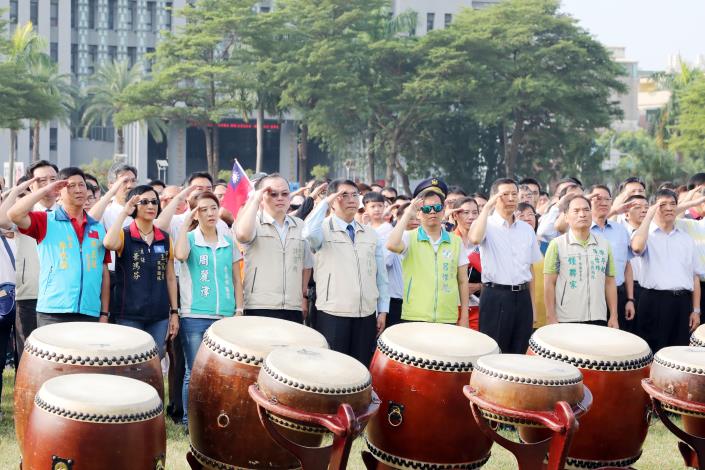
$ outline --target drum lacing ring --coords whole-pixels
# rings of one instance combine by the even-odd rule
[[[265,358],[255,356],[254,354],[249,355],[234,351],[230,348],[223,346],[212,338],[209,334],[209,329],[204,333],[203,344],[216,353],[229,359],[254,366],[261,366]]]
[[[597,469],[603,467],[628,467],[637,461],[638,461],[642,454],[641,449],[636,456],[618,460],[603,460],[599,461],[591,460],[577,459],[569,457],[566,460],[566,468],[570,467],[590,469]]]
[[[701,347],[705,347],[705,341],[695,337],[695,335],[692,335],[690,339],[690,346]]]
[[[657,354],[654,358],[654,362],[665,367],[677,370],[688,373],[699,375],[705,375],[705,369],[680,364],[666,360],[661,357]]]
[[[429,370],[449,372],[471,372],[474,365],[470,362],[450,362],[439,360],[432,360],[420,358],[404,353],[398,351],[387,345],[380,336],[377,343],[379,350],[392,359],[398,362]]]
[[[143,412],[130,414],[114,415],[91,413],[86,413],[65,409],[46,402],[41,397],[37,396],[34,401],[37,407],[45,411],[59,416],[78,421],[113,424],[137,422],[149,420],[161,415],[163,412],[163,406],[161,403],[156,407],[150,410]]]
[[[705,417],[705,413],[701,413],[684,409],[679,407],[674,406],[664,402],[661,403],[662,408],[672,413],[683,416],[688,416],[701,418]]]
[[[64,364],[94,366],[117,366],[137,364],[147,362],[158,356],[158,349],[155,347],[145,352],[123,356],[102,357],[96,356],[76,356],[69,354],[58,353],[54,351],[46,351],[32,344],[28,338],[28,342],[25,344],[24,351],[39,358],[50,361]]]
[[[206,465],[216,470],[259,470],[253,466],[252,468],[242,467],[224,463],[207,456],[199,451],[192,445],[191,443],[189,447],[191,453],[201,464]],[[301,467],[297,465],[295,466],[289,467],[289,469],[298,469]]]
[[[532,337],[530,340],[530,348],[536,355],[547,358],[552,359],[571,364],[582,369],[586,369],[604,371],[618,371],[635,370],[643,368],[649,365],[653,359],[653,354],[650,352],[642,357],[634,359],[619,361],[614,361],[596,360],[574,357],[567,354],[559,353],[541,345]]]
[[[480,409],[482,416],[489,420],[493,422],[508,424],[513,425],[518,425],[535,428],[545,428],[545,426],[539,424],[533,421],[527,419],[521,418],[516,418],[495,413],[486,410]]]
[[[447,464],[422,462],[403,458],[385,452],[371,444],[365,435],[365,442],[370,452],[379,460],[385,463],[395,466],[395,468],[422,470],[449,470],[454,469],[471,470],[480,468],[490,459],[490,452],[480,460],[466,463],[453,463]]]
[[[262,368],[270,377],[279,382],[294,388],[304,391],[321,394],[343,395],[348,394],[357,393],[365,390],[371,386],[371,377],[369,376],[365,382],[354,386],[338,388],[315,386],[304,384],[276,372],[265,362],[262,367]]]
[[[565,386],[578,384],[582,382],[582,375],[577,376],[565,379],[541,379],[516,376],[483,367],[479,365],[475,365],[475,371],[491,377],[506,381],[532,385],[549,386]]]
[[[324,435],[330,433],[326,428],[318,426],[311,426],[285,419],[281,417],[266,411],[266,415],[270,421],[282,427],[292,430],[305,433],[319,435]]]

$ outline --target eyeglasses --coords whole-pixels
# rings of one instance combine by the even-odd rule
[[[428,214],[432,212],[438,213],[442,211],[444,206],[442,205],[444,204],[437,204],[433,205],[425,205],[421,207],[421,211],[425,214]]]
[[[344,199],[359,198],[360,194],[357,192],[349,193],[346,192],[342,193],[340,197]]]
[[[468,210],[462,210],[457,212],[459,213],[457,214],[464,216],[472,215],[475,216],[479,215],[479,211],[475,210],[472,211]]]
[[[148,199],[138,200],[137,205],[138,205],[144,206],[152,204],[150,205],[158,206],[159,202],[157,199],[153,199],[149,200]]]

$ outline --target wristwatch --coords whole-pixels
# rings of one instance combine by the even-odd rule
[[[173,309],[170,309],[170,314],[174,314],[178,315],[179,311],[179,310],[175,308],[171,308]]]
[[[100,314],[100,316],[104,316],[109,318],[110,317],[110,313],[109,312],[105,312],[101,311]]]

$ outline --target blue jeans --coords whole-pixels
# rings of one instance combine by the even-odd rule
[[[144,331],[151,335],[157,346],[160,358],[164,357],[166,350],[166,338],[168,330],[169,320],[168,318],[162,320],[152,321],[146,321],[122,318],[118,317],[115,322],[120,325],[131,327]]]
[[[185,359],[185,373],[183,383],[182,394],[183,410],[184,412],[182,422],[184,425],[188,425],[188,391],[192,366],[201,343],[205,332],[217,319],[185,318],[181,318],[180,333]]]

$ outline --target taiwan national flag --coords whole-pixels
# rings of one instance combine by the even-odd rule
[[[239,211],[245,204],[251,191],[253,190],[253,186],[242,167],[236,159],[233,166],[232,175],[223,198],[222,206],[229,210],[236,219]]]

